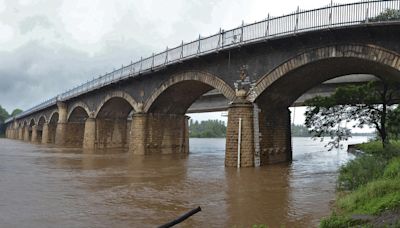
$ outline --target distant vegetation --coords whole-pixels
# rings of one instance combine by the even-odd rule
[[[21,109],[17,109],[13,110],[11,114],[9,114],[0,104],[0,137],[4,137],[5,130],[4,121],[9,118],[9,117],[14,116],[22,112],[22,110]]]
[[[199,122],[197,121],[190,120],[189,131],[190,133],[190,137],[197,138],[222,138],[226,136],[226,129],[225,122],[220,120],[208,120]]]
[[[377,16],[373,18],[370,18],[369,21],[372,22],[385,21],[400,20],[400,10],[390,9],[386,9],[386,10]]]
[[[291,133],[293,137],[312,137],[312,132],[311,134],[309,130],[305,125],[301,125],[291,124]],[[351,136],[374,136],[377,134],[373,133],[351,133]],[[326,135],[324,136],[328,136],[330,135]]]
[[[190,132],[190,137],[195,138],[221,138],[226,137],[226,126],[224,121],[218,120],[212,120],[200,121],[202,122],[190,120],[189,130]],[[306,126],[293,124],[291,126],[291,133],[293,137],[312,137],[312,135],[309,131]],[[374,136],[374,133],[352,133],[352,136]]]
[[[293,137],[312,137],[312,136],[307,127],[303,125],[299,125],[293,124],[291,126],[291,133]]]

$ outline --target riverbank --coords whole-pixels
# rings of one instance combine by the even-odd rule
[[[331,227],[350,227],[362,225],[364,227],[400,227],[400,141],[393,141],[388,148],[383,149],[380,142],[370,142],[357,145],[355,148],[364,152],[364,153],[340,168],[337,184],[338,191],[336,203],[334,211],[330,217],[324,218],[321,222],[320,227],[324,228]]]

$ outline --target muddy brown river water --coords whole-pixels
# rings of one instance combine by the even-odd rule
[[[31,144],[15,140],[0,139],[0,227],[155,227],[171,220],[191,209],[201,205],[202,211],[176,227],[250,227],[255,224],[264,224],[270,227],[314,227],[318,225],[320,218],[329,214],[335,195],[335,187],[338,167],[353,157],[342,150],[327,151],[321,143],[307,138],[293,138],[294,160],[291,164],[284,164],[255,168],[244,168],[240,169],[224,167],[224,139],[190,139],[191,154],[187,155],[164,155],[130,156],[124,151],[107,151],[88,153],[78,149],[63,149]],[[367,137],[354,137],[351,142],[367,141]]]

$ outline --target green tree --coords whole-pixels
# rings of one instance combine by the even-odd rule
[[[190,120],[189,130],[190,132],[190,137],[201,138],[208,138],[225,137],[226,135],[226,127],[224,122],[219,120],[213,120],[201,121],[200,123],[197,121]]]
[[[316,137],[321,137],[328,134],[333,140],[328,143],[331,147],[338,147],[341,140],[347,140],[351,135],[351,131],[346,126],[344,127],[340,124],[352,121],[357,121],[353,127],[360,127],[369,126],[375,128],[381,140],[384,147],[389,143],[388,126],[389,113],[395,108],[394,104],[399,94],[399,83],[380,81],[378,82],[371,82],[360,85],[350,85],[338,88],[331,96],[325,97],[318,96],[305,102],[308,107],[306,113],[306,120],[305,125],[309,128],[311,133]]]
[[[397,106],[397,108],[393,110],[391,110],[388,114],[388,129],[389,137],[392,139],[399,140],[400,138],[400,106]]]
[[[391,9],[387,9],[375,17],[369,19],[370,22],[389,21],[394,20],[400,20],[400,10]]]
[[[0,105],[0,123],[4,123],[5,120],[10,117],[8,112]]]
[[[19,114],[23,112],[23,110],[16,108],[18,109],[14,109],[12,112],[10,116],[14,117]]]

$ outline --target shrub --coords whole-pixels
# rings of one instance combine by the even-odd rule
[[[382,179],[373,181],[351,193],[338,200],[338,205],[343,211],[347,213],[366,214],[378,214],[383,211],[398,208],[400,205],[400,178],[396,179]]]
[[[338,190],[354,190],[363,185],[382,176],[387,161],[383,158],[369,155],[364,155],[353,160],[349,162],[345,165],[340,168],[340,173],[338,179]]]
[[[396,178],[400,178],[400,157],[396,157],[391,160],[385,169],[384,172],[383,176],[386,178],[390,178],[391,179]]]
[[[337,228],[350,227],[363,224],[361,222],[353,220],[345,216],[335,215],[337,214],[332,214],[330,217],[324,218],[321,220],[320,225],[321,228]]]

